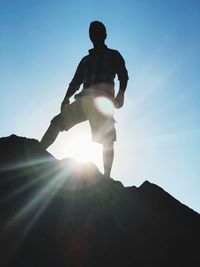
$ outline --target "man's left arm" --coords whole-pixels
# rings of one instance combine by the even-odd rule
[[[115,107],[118,109],[122,107],[124,103],[124,94],[127,87],[128,80],[121,80],[123,81],[119,81],[119,90],[117,96],[115,98]]]
[[[128,74],[128,72],[126,68],[124,59],[123,58],[119,52],[118,53],[116,61],[117,71],[116,71],[118,76],[119,84],[119,90],[115,98],[115,107],[119,109],[120,108],[123,106],[124,102],[124,94],[127,87],[128,79],[129,79]]]

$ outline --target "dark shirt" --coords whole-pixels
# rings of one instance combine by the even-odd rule
[[[85,56],[80,62],[78,66],[74,76],[70,84],[69,83],[68,93],[77,91],[83,82],[83,90],[85,90],[93,85],[101,83],[105,83],[114,84],[114,79],[117,73],[118,81],[128,81],[128,74],[127,70],[125,66],[125,62],[123,58],[120,53],[116,50],[110,49],[105,45],[100,49],[89,49],[89,55]]]

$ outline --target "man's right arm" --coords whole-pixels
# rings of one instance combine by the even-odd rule
[[[65,107],[70,103],[69,99],[78,89],[79,91],[80,86],[83,82],[84,77],[83,74],[83,61],[82,59],[78,66],[74,76],[71,82],[70,83],[65,96],[62,102],[61,107],[61,113]]]

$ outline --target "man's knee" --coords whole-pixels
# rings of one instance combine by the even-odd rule
[[[114,149],[114,142],[109,142],[111,143],[104,143],[103,146],[104,151],[110,151]]]

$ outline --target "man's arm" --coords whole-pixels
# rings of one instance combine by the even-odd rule
[[[115,107],[119,109],[120,108],[123,106],[124,102],[124,94],[127,87],[127,84],[128,80],[123,80],[121,81],[120,82],[119,87],[119,91],[116,97],[115,98]]]
[[[117,96],[115,98],[115,107],[117,108],[121,108],[123,106],[124,102],[124,94],[127,87],[128,79],[129,79],[127,70],[125,64],[125,62],[123,58],[119,52],[118,51],[116,63],[117,68],[117,72],[119,83],[119,90]]]
[[[74,76],[71,82],[70,83],[65,96],[62,102],[61,107],[61,113],[65,107],[70,103],[69,99],[79,88],[82,83],[84,78],[83,75],[83,61],[82,59],[78,66]]]
[[[66,106],[70,104],[70,102],[69,98],[79,89],[80,85],[79,86],[75,86],[71,85],[71,82],[68,88],[65,96],[61,104],[61,112],[63,111]]]

